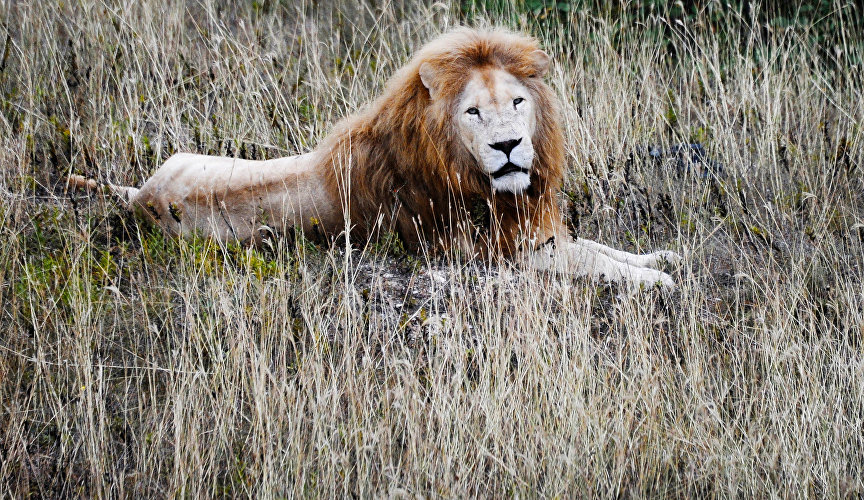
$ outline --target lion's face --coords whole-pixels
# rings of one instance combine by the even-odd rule
[[[474,71],[456,103],[455,123],[458,137],[478,163],[483,172],[489,175],[493,189],[497,191],[520,193],[529,187],[531,166],[534,158],[532,139],[535,129],[535,104],[529,91],[516,77],[501,69],[485,69]]]
[[[472,31],[463,30],[443,37],[427,45],[419,57],[423,62],[418,66],[419,77],[432,102],[430,114],[441,124],[444,112],[451,127],[447,132],[447,139],[467,151],[474,160],[481,175],[487,175],[495,192],[523,193],[531,184],[532,169],[536,169],[534,140],[538,129],[549,130],[536,123],[555,113],[556,109],[540,109],[541,101],[550,106],[549,92],[541,80],[550,66],[550,57],[532,40],[510,34],[500,34],[487,39]],[[464,150],[455,154],[462,159],[466,156]],[[554,139],[545,134],[545,141]]]

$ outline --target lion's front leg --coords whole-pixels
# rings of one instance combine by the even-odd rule
[[[578,238],[574,243],[583,247],[589,250],[603,254],[617,261],[638,267],[657,269],[662,267],[664,262],[674,265],[678,265],[683,258],[675,252],[666,250],[640,255],[614,249],[594,241]]]
[[[675,281],[667,274],[658,270],[629,263],[616,259],[602,250],[619,252],[599,244],[590,245],[588,240],[568,240],[544,245],[533,252],[529,257],[532,266],[538,269],[555,271],[562,273],[590,276],[595,280],[605,280],[626,283],[643,284],[647,286],[652,286],[658,283],[667,288],[675,288]],[[620,252],[619,257],[623,254],[632,255],[625,252]]]

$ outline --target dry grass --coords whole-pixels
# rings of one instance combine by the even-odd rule
[[[346,496],[618,496],[835,496],[864,494],[864,352],[864,205],[861,11],[840,2],[828,21],[839,27],[824,38],[813,37],[819,25],[768,29],[744,14],[723,13],[718,24],[675,24],[656,17],[622,24],[576,12],[538,21],[516,9],[492,15],[461,10],[458,5],[337,1],[333,7],[285,3],[140,2],[128,8],[84,0],[80,2],[0,2],[0,302],[0,494],[16,496]],[[420,43],[465,19],[535,30],[557,62],[549,78],[563,100],[570,172],[563,201],[578,233],[632,251],[669,247],[686,254],[676,295],[622,293],[616,288],[504,266],[404,255],[391,239],[351,253],[311,246],[301,238],[263,249],[220,248],[207,241],[170,241],[129,219],[111,201],[70,197],[61,181],[71,171],[137,185],[175,150],[271,157],[308,151],[337,118],[363,105]],[[725,168],[723,176],[702,176],[627,156],[646,144],[666,145],[697,138]]]

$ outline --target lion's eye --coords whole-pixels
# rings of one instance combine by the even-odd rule
[[[520,97],[513,100],[514,107],[518,106],[518,104],[522,103],[524,100],[525,99]]]
[[[466,110],[466,113],[473,115],[478,115],[480,114],[479,110],[475,107],[471,107]]]

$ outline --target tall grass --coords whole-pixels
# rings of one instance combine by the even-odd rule
[[[864,493],[864,351],[864,224],[862,32],[860,8],[838,1],[826,19],[780,27],[758,10],[706,8],[705,18],[676,19],[650,10],[628,18],[628,3],[612,10],[493,8],[458,2],[244,2],[82,2],[0,2],[0,302],[0,491],[11,496],[532,496],[850,496]],[[312,246],[300,236],[257,249],[169,239],[126,216],[111,200],[83,198],[64,191],[70,171],[138,185],[176,150],[265,158],[310,151],[337,118],[363,106],[424,41],[461,22],[507,26],[538,35],[555,62],[548,80],[561,96],[570,170],[562,198],[572,231],[630,251],[673,248],[686,256],[676,294],[640,293],[524,269],[517,263],[496,264],[405,254],[391,238],[346,251]],[[638,150],[701,141],[724,170],[714,173],[646,160]]]

